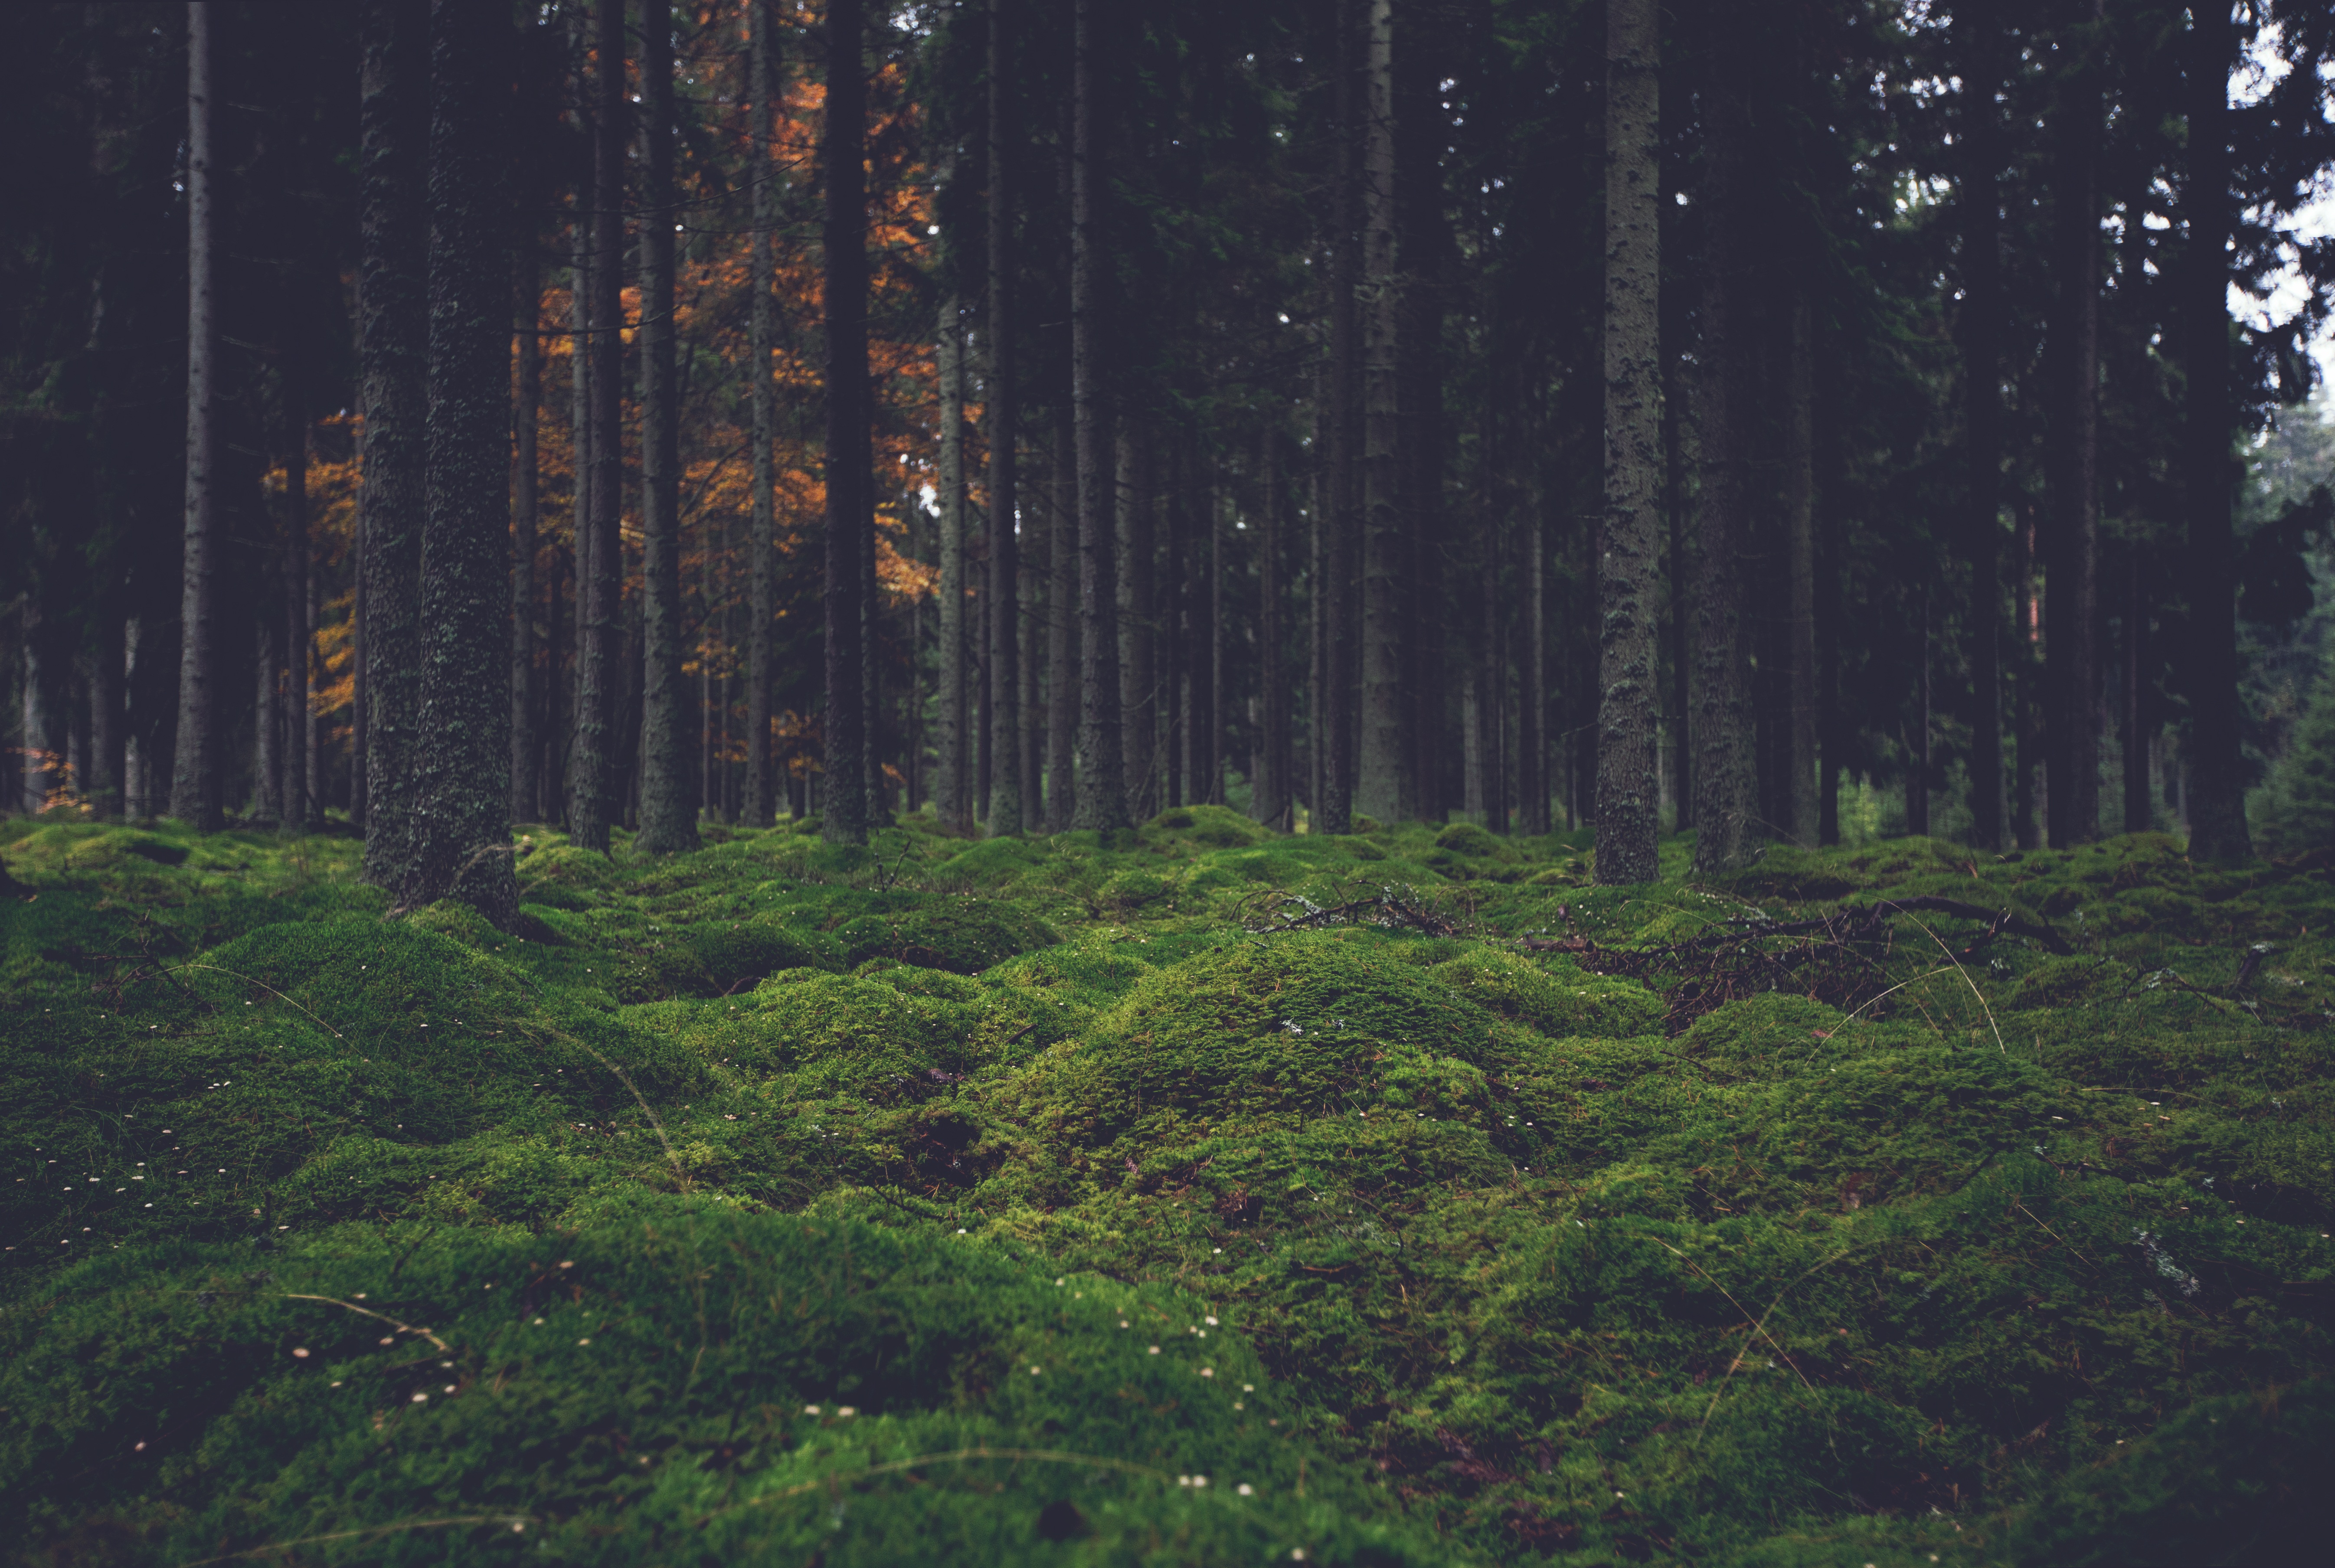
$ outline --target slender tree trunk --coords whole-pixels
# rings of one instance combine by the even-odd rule
[[[1122,775],[1128,814],[1132,820],[1144,820],[1158,813],[1156,739],[1158,714],[1155,666],[1153,498],[1148,439],[1124,419],[1118,431],[1118,522],[1120,559],[1119,598]]]
[[[990,464],[988,538],[989,549],[987,732],[993,736],[987,815],[989,837],[1019,836],[1024,828],[1021,729],[1017,585],[1015,437],[1014,210],[1012,183],[1015,128],[1007,120],[1012,99],[1006,73],[1013,58],[1008,42],[1014,14],[1013,0],[989,0],[988,81],[988,323],[991,373],[987,401]]]
[[[2141,541],[2136,537],[2127,546],[2123,644],[2122,698],[2123,805],[2124,831],[2129,834],[2149,831],[2154,818],[2149,787],[2149,756],[2152,738],[2147,720],[2143,654],[2148,631],[2149,609],[2146,595]]]
[[[1225,599],[1226,565],[1225,557],[1227,521],[1219,498],[1212,489],[1207,512],[1210,532],[1206,594],[1207,605],[1207,686],[1206,736],[1206,793],[1200,799],[1210,804],[1224,804],[1226,763],[1227,618]]]
[[[679,436],[675,305],[673,66],[671,9],[667,0],[642,0],[642,134],[648,188],[643,228],[641,363],[643,438],[643,717],[639,850],[649,855],[696,849],[696,804],[692,796],[688,695],[683,671]],[[759,797],[750,795],[746,811],[759,814]],[[749,769],[755,747],[749,736]]]
[[[1113,513],[1116,466],[1107,372],[1109,248],[1100,229],[1109,192],[1106,167],[1109,106],[1098,97],[1108,90],[1108,63],[1114,56],[1101,39],[1106,0],[1075,0],[1071,306],[1073,394],[1078,483],[1079,601],[1080,695],[1075,823],[1080,828],[1109,832],[1129,826],[1123,765],[1119,658],[1117,532]]]
[[[1721,27],[1710,37],[1713,91],[1708,98],[1703,207],[1706,229],[1699,427],[1701,438],[1701,539],[1694,586],[1696,642],[1692,724],[1696,870],[1706,875],[1735,870],[1749,860],[1752,779],[1749,774],[1749,709],[1743,647],[1743,553],[1749,506],[1749,456],[1743,426],[1748,418],[1749,334],[1746,306],[1743,185],[1751,120],[1742,84],[1735,77],[1736,27]]]
[[[2069,41],[2077,56],[2056,136],[2053,200],[2058,296],[2052,332],[2057,338],[2052,537],[2047,572],[2048,681],[2053,736],[2049,757],[2049,840],[2059,848],[2090,841],[2098,835],[2098,418],[2099,260],[2098,169],[2103,106],[2096,52],[2106,45],[2097,33],[2102,15],[2102,0],[2072,0],[2078,34]]]
[[[1785,467],[1788,623],[1786,633],[1789,704],[1786,761],[1790,836],[1801,847],[1815,847],[1820,840],[1819,743],[1814,444],[1815,380],[1812,309],[1805,287],[1795,291],[1791,310]]]
[[[774,8],[768,0],[751,0],[749,7],[751,145],[752,149],[750,350],[753,450],[751,518],[749,541],[745,820],[753,827],[769,827],[773,819],[777,779],[773,766],[771,731],[774,711],[776,586],[775,453],[777,400],[771,361],[776,346],[776,185],[781,175],[775,153],[774,127],[780,95],[780,63]]]
[[[1061,832],[1071,828],[1075,799],[1074,769],[1080,714],[1079,593],[1079,488],[1074,407],[1065,402],[1056,407],[1051,448],[1051,500],[1045,559],[1046,699],[1044,752],[1045,787],[1044,820],[1048,832]]]
[[[619,683],[622,488],[622,292],[626,107],[624,55],[625,0],[597,0],[596,39],[595,168],[588,318],[590,463],[588,544],[579,540],[579,637],[576,734],[571,771],[569,813],[571,840],[578,847],[606,852],[609,846],[610,818],[622,787],[617,755],[624,748],[616,724]]]
[[[1965,528],[1972,578],[1967,629],[1972,691],[1971,761],[1972,843],[1983,850],[2003,846],[2001,586],[1999,563],[2001,425],[2000,343],[2001,297],[1999,174],[2003,161],[2000,114],[1994,99],[2005,75],[1998,0],[1963,0],[1964,9],[1955,19],[1970,30],[1963,72],[1963,343],[1968,508]]]
[[[1306,803],[1309,832],[1321,832],[1327,758],[1326,710],[1329,700],[1328,654],[1327,530],[1326,516],[1330,486],[1326,470],[1330,420],[1331,385],[1326,363],[1318,371],[1314,415],[1313,469],[1309,488],[1305,568],[1308,654],[1306,697]]]
[[[1363,289],[1370,302],[1364,341],[1365,431],[1362,472],[1363,502],[1361,731],[1355,809],[1389,826],[1412,814],[1407,740],[1403,624],[1410,586],[1402,574],[1408,542],[1403,506],[1398,337],[1400,298],[1394,185],[1396,169],[1392,0],[1368,0],[1369,40],[1367,73],[1369,131],[1364,174]]]
[[[1671,602],[1670,634],[1672,671],[1674,828],[1681,833],[1693,828],[1691,706],[1691,621],[1686,538],[1681,420],[1684,397],[1679,385],[1678,355],[1664,350],[1662,431],[1664,469],[1664,512],[1668,531],[1668,570]]]
[[[286,448],[286,521],[283,566],[286,629],[284,711],[286,724],[283,754],[283,824],[287,830],[315,830],[324,825],[315,768],[316,725],[311,711],[314,585],[310,552],[307,484],[307,412],[296,392],[290,397],[291,429]],[[99,686],[102,708],[106,687],[102,663]],[[113,700],[120,700],[117,678]]]
[[[2188,392],[2185,439],[2188,586],[2192,612],[2187,666],[2192,724],[2188,798],[2191,858],[2217,862],[2242,862],[2253,857],[2244,810],[2233,582],[2232,406],[2230,394],[2227,243],[2233,223],[2227,77],[2237,49],[2230,10],[2218,0],[2195,5],[2188,57],[2190,247],[2183,305]]]
[[[1365,128],[1361,116],[1361,69],[1368,49],[1360,25],[1359,0],[1332,0],[1336,123],[1330,252],[1330,381],[1324,458],[1328,465],[1324,593],[1327,649],[1323,726],[1326,752],[1315,831],[1330,834],[1351,833],[1359,736],[1359,580],[1362,524],[1358,471],[1361,370],[1360,213]]]
[[[282,679],[277,649],[278,636],[268,616],[257,617],[254,626],[254,738],[251,804],[247,826],[282,826],[284,819],[280,808],[283,724],[281,707]],[[86,788],[86,759],[73,758],[73,778],[77,789]]]
[[[1285,610],[1282,562],[1284,526],[1278,428],[1268,421],[1259,437],[1260,498],[1256,535],[1258,611],[1256,625],[1260,723],[1251,776],[1253,818],[1269,827],[1286,831],[1290,808],[1289,723],[1290,682],[1287,679],[1283,618]]]
[[[588,164],[579,174],[571,237],[571,351],[570,402],[571,468],[569,634],[572,670],[563,676],[560,663],[552,665],[553,678],[566,700],[567,724],[559,731],[561,750],[559,815],[572,825],[570,810],[579,762],[576,752],[584,721],[584,653],[592,614],[594,487],[597,471],[593,460],[593,357],[590,326],[595,300],[591,180]],[[591,143],[591,84],[584,65],[586,27],[580,11],[572,21],[576,34],[577,112]]]
[[[867,281],[863,158],[865,96],[861,0],[829,0],[827,16],[826,100],[822,152],[826,195],[823,242],[825,269],[827,429],[826,432],[825,741],[827,777],[822,794],[822,837],[832,843],[864,844],[868,829],[867,726],[865,631],[871,474],[867,385]]]
[[[177,747],[170,813],[208,833],[220,828],[219,761],[214,723],[217,701],[213,618],[221,537],[213,476],[218,459],[215,381],[220,341],[215,298],[215,273],[220,250],[216,227],[218,202],[215,183],[214,7],[197,2],[187,6],[189,138],[186,180],[189,207],[189,284],[184,541],[181,569],[180,661]]]
[[[1608,0],[1606,34],[1604,348],[1604,508],[1598,561],[1601,619],[1599,731],[1595,873],[1601,884],[1646,883],[1657,878],[1660,830],[1655,642],[1658,624],[1656,503],[1662,469],[1659,204],[1659,25],[1654,0]]]
[[[1159,692],[1160,721],[1157,743],[1164,771],[1164,804],[1173,808],[1185,803],[1184,782],[1186,777],[1184,697],[1187,660],[1184,622],[1186,593],[1183,540],[1186,498],[1182,489],[1187,470],[1180,438],[1170,460],[1173,470],[1167,490],[1159,580],[1158,617],[1161,632]]]
[[[509,688],[512,734],[510,810],[515,822],[537,821],[538,749],[536,673],[537,557],[540,503],[538,440],[541,393],[540,276],[532,221],[518,225],[514,320],[518,352],[513,398],[511,624]]]
[[[944,302],[939,315],[938,348],[942,434],[939,532],[937,749],[935,793],[937,820],[948,831],[962,833],[971,830],[968,756],[967,515],[964,435],[964,339],[960,299],[953,293]]]
[[[1544,835],[1550,831],[1550,779],[1548,767],[1546,656],[1546,600],[1544,554],[1544,520],[1529,497],[1520,497],[1524,511],[1522,642],[1519,653],[1518,792],[1521,805],[1520,826],[1525,834]]]
[[[1931,601],[1925,589],[1922,594],[1916,663],[1916,729],[1910,752],[1905,794],[1907,832],[1915,837],[1927,837],[1931,830],[1929,804],[1932,764],[1932,674]]]
[[[364,879],[396,891],[402,887],[412,862],[411,828],[417,796],[421,655],[419,595],[423,501],[424,371],[427,341],[423,176],[427,133],[428,10],[419,0],[372,0],[365,15],[363,96],[361,103],[362,185],[360,409],[363,430],[361,570],[367,721],[362,764],[365,776]]]

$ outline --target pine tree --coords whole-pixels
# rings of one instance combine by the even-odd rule
[[[830,843],[862,844],[868,831],[867,724],[865,632],[871,470],[867,416],[866,216],[862,157],[865,104],[861,0],[829,0],[826,21],[826,85],[822,154],[826,190],[823,238],[827,404],[825,576],[825,777],[822,787],[822,835]]]
[[[221,251],[217,227],[218,203],[214,150],[217,125],[215,8],[192,0],[187,6],[189,279],[185,524],[182,548],[179,716],[170,814],[208,833],[220,827],[217,653],[214,642],[215,579],[223,546],[215,475],[219,457],[215,382],[220,349],[215,276]]]

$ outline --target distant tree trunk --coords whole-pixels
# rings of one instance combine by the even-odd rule
[[[1158,751],[1164,771],[1163,803],[1169,808],[1184,804],[1186,723],[1184,700],[1187,659],[1184,623],[1186,594],[1184,538],[1186,498],[1182,489],[1187,469],[1180,438],[1170,460],[1173,471],[1167,489],[1159,576],[1158,618],[1160,627]]]
[[[1529,496],[1520,498],[1523,508],[1523,595],[1521,644],[1517,658],[1519,671],[1518,780],[1521,831],[1532,836],[1550,832],[1550,787],[1546,723],[1546,602],[1544,554],[1544,522]]]
[[[2209,0],[2195,6],[2187,61],[2190,249],[2182,305],[2188,388],[2185,446],[2189,531],[2186,563],[2192,614],[2187,663],[2192,726],[2188,797],[2191,858],[2215,862],[2242,862],[2253,857],[2244,810],[2233,582],[2232,416],[2230,389],[2227,245],[2233,223],[2227,74],[2237,53],[2235,32],[2227,5]]]
[[[579,640],[576,733],[570,782],[570,838],[579,847],[606,852],[611,816],[621,784],[616,753],[624,748],[615,726],[619,680],[622,489],[622,292],[626,113],[624,0],[597,0],[595,160],[587,344],[591,477],[587,545],[579,540]]]
[[[1965,0],[1954,20],[1968,30],[1962,92],[1964,168],[1962,193],[1963,300],[1962,312],[1968,504],[1965,530],[1972,580],[1967,627],[1972,693],[1971,771],[1972,842],[1983,850],[2003,847],[2001,584],[1999,561],[2001,425],[2000,339],[2001,315],[1999,177],[2003,160],[1996,95],[2005,74],[1998,0]]]
[[[1012,160],[1014,130],[1006,119],[1012,98],[1006,77],[1012,55],[1006,42],[1012,12],[1012,0],[989,0],[988,79],[988,321],[991,372],[987,400],[991,470],[989,490],[989,595],[985,614],[990,629],[987,682],[990,733],[993,736],[988,803],[989,837],[1019,836],[1024,828],[1019,682],[1015,461],[1015,356]]]
[[[2076,35],[2062,37],[2076,54],[2056,135],[2053,198],[2058,294],[2054,322],[2058,390],[2054,419],[2051,541],[2047,556],[2047,663],[2050,723],[2049,832],[2056,848],[2090,841],[2098,836],[2098,545],[2099,212],[2098,171],[2103,107],[2097,53],[2107,45],[2095,33],[2102,15],[2102,0],[2073,0]]]
[[[1608,0],[1606,19],[1604,322],[1604,510],[1599,545],[1600,647],[1595,875],[1606,886],[1648,882],[1657,878],[1660,836],[1656,658],[1658,550],[1655,511],[1662,467],[1660,295],[1659,26],[1654,0]]]
[[[216,227],[218,202],[215,182],[214,8],[197,0],[187,6],[189,54],[187,193],[189,198],[189,294],[188,337],[187,431],[179,720],[170,814],[207,833],[221,827],[218,747],[213,722],[218,702],[213,624],[215,582],[222,543],[213,478],[219,454],[215,405],[219,331],[215,298],[215,273],[220,250]]]
[[[563,677],[558,663],[552,665],[553,678],[566,700],[567,723],[558,733],[562,763],[557,771],[561,792],[557,807],[561,819],[568,821],[577,765],[576,746],[583,722],[584,649],[592,614],[593,489],[597,470],[593,460],[593,356],[590,325],[595,296],[590,169],[587,166],[579,175],[571,228],[571,335],[570,421],[572,458],[569,634],[572,671]],[[579,12],[571,22],[576,34],[577,113],[588,129],[592,114],[591,86],[583,67],[586,24]]]
[[[512,34],[507,16],[467,0],[434,0],[431,17],[428,183],[426,414],[420,605],[422,637],[421,731],[428,743],[416,750],[411,866],[396,891],[408,907],[451,897],[468,903],[499,928],[509,929],[518,909],[511,849],[510,710],[491,673],[506,668],[509,655],[509,210],[505,189]]]
[[[280,701],[281,677],[276,631],[266,615],[257,617],[254,625],[254,740],[251,805],[247,825],[253,827],[281,826],[284,818],[279,809],[284,724]],[[85,760],[74,758],[73,779],[76,789],[85,789]]]
[[[962,833],[971,829],[968,758],[969,721],[966,608],[967,502],[964,441],[964,344],[961,302],[954,292],[943,302],[939,317],[938,347],[942,436],[939,531],[937,748],[935,796],[938,822],[949,831]]]
[[[513,320],[518,349],[513,400],[511,624],[509,685],[512,737],[510,810],[515,822],[538,821],[537,794],[540,736],[536,725],[536,624],[538,592],[535,569],[540,503],[538,440],[541,397],[540,269],[532,219],[519,225]]]
[[[780,96],[780,64],[774,10],[768,0],[751,0],[749,5],[751,147],[752,151],[750,348],[753,453],[751,535],[749,538],[745,819],[751,826],[769,827],[773,819],[777,779],[773,767],[772,740],[776,578],[775,456],[777,395],[771,364],[776,344],[776,183],[780,178],[773,130]]]
[[[1752,801],[1749,738],[1749,714],[1743,647],[1743,552],[1749,505],[1749,450],[1743,427],[1749,416],[1750,333],[1746,320],[1744,179],[1751,118],[1734,58],[1739,27],[1720,26],[1710,35],[1712,91],[1707,104],[1702,206],[1706,228],[1699,420],[1702,463],[1700,552],[1694,584],[1696,642],[1692,724],[1696,870],[1706,875],[1737,870],[1749,858],[1749,820]]]
[[[867,725],[865,631],[871,469],[867,387],[867,280],[863,157],[865,107],[861,0],[829,0],[826,23],[826,94],[822,152],[826,195],[823,235],[826,369],[825,746],[827,774],[822,794],[823,836],[828,843],[862,844],[868,831]]]
[[[1324,599],[1326,656],[1322,725],[1326,753],[1313,830],[1330,834],[1351,833],[1358,738],[1359,549],[1362,528],[1357,471],[1361,348],[1361,343],[1359,214],[1363,134],[1359,90],[1365,51],[1355,0],[1332,0],[1336,116],[1330,257],[1328,431],[1323,460],[1327,462],[1324,575],[1320,590]]]
[[[2149,788],[2149,754],[2152,738],[2147,718],[2143,658],[2148,629],[2149,609],[2146,595],[2141,540],[2135,538],[2127,545],[2127,578],[2124,611],[2122,690],[2123,813],[2125,833],[2148,832],[2155,821]]]
[[[1325,365],[1318,372],[1314,413],[1313,470],[1311,480],[1307,524],[1305,576],[1308,615],[1306,788],[1304,797],[1311,831],[1321,831],[1327,758],[1326,709],[1329,699],[1328,659],[1327,528],[1326,516],[1330,486],[1327,474],[1330,383]]]
[[[1284,652],[1284,518],[1278,427],[1268,421],[1260,436],[1260,499],[1256,538],[1258,590],[1257,656],[1260,724],[1251,777],[1253,818],[1267,826],[1286,831],[1290,811],[1290,685]]]
[[[1819,777],[1819,697],[1817,689],[1814,439],[1814,337],[1811,305],[1805,287],[1795,291],[1791,310],[1785,464],[1788,598],[1787,654],[1789,703],[1786,760],[1790,837],[1802,847],[1815,847],[1821,839]]]
[[[1693,828],[1691,706],[1691,628],[1683,477],[1683,447],[1681,425],[1684,396],[1679,385],[1678,354],[1664,349],[1662,432],[1664,471],[1664,514],[1668,530],[1668,571],[1671,602],[1670,632],[1672,672],[1674,829],[1681,833]]]
[[[1207,508],[1210,533],[1206,593],[1207,606],[1207,674],[1205,794],[1195,793],[1197,799],[1210,804],[1224,804],[1226,760],[1227,652],[1227,618],[1225,601],[1226,521],[1218,498],[1212,489]]]
[[[286,830],[320,828],[324,823],[315,767],[315,723],[311,711],[313,624],[307,483],[307,412],[296,392],[288,397],[291,427],[286,450],[286,500],[283,567],[286,626],[285,688],[281,704],[286,723],[282,757],[282,822]],[[101,711],[105,708],[106,681],[100,679]],[[118,673],[112,696],[119,702]]]
[[[394,892],[402,888],[412,863],[421,700],[420,567],[423,500],[424,370],[427,343],[423,179],[427,133],[428,10],[419,0],[372,0],[365,14],[362,139],[359,397],[363,435],[361,567],[366,699],[364,877]]]
[[[877,566],[877,530],[874,525],[871,449],[869,504],[863,513],[867,524],[861,530],[862,767],[866,784],[867,821],[871,829],[893,825],[888,780],[882,763],[890,739],[887,734],[888,714],[884,692],[883,628],[885,615]],[[872,398],[863,390],[864,408],[863,427],[872,426]]]
[[[1403,506],[1398,337],[1400,301],[1394,182],[1396,171],[1392,0],[1368,0],[1368,137],[1364,180],[1363,287],[1370,303],[1364,339],[1365,429],[1362,475],[1363,501],[1361,731],[1355,809],[1389,826],[1412,814],[1405,712],[1404,624],[1410,586],[1401,576],[1408,541]]]
[[[1046,703],[1044,752],[1045,786],[1044,823],[1049,832],[1067,831],[1072,825],[1075,798],[1074,769],[1080,721],[1079,589],[1079,485],[1074,408],[1065,402],[1056,407],[1051,445],[1051,506],[1045,551]]]
[[[1118,431],[1118,521],[1120,560],[1119,599],[1122,776],[1128,813],[1136,821],[1157,814],[1157,699],[1155,663],[1154,503],[1147,439],[1124,419]]]
[[[1074,53],[1075,114],[1071,276],[1072,382],[1078,488],[1080,711],[1075,826],[1106,833],[1129,826],[1123,772],[1119,657],[1117,532],[1113,511],[1117,463],[1104,358],[1108,349],[1109,246],[1099,230],[1108,196],[1107,157],[1107,63],[1113,56],[1098,35],[1103,29],[1100,0],[1076,0]]]
[[[1910,835],[1925,837],[1931,831],[1929,805],[1932,763],[1932,675],[1931,600],[1925,588],[1922,593],[1917,649],[1916,686],[1916,731],[1911,749],[1905,790],[1907,830]]]

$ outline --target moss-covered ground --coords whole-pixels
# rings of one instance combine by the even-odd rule
[[[1594,888],[1582,843],[1414,828],[1348,838],[1270,836],[1222,809],[1187,808],[1124,836],[972,843],[911,824],[844,852],[799,829],[731,833],[680,858],[602,857],[534,828],[518,863],[527,918],[508,935],[449,905],[393,921],[356,877],[354,840],[19,820],[0,828],[14,892],[0,906],[0,1555],[29,1562],[567,1563],[2168,1563],[2314,1560],[2335,1515],[2335,855],[2208,871],[2156,836],[1997,858],[1928,839],[1768,859],[1728,883],[1697,883],[1674,843],[1658,886]]]

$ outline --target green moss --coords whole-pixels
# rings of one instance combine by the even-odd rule
[[[1577,1035],[1637,1035],[1659,1030],[1666,1011],[1662,1001],[1635,982],[1587,974],[1568,963],[1536,964],[1518,955],[1496,949],[1480,948],[1436,966],[1431,972],[1446,983],[1500,1016],[1520,1021],[1552,1038]]]
[[[895,913],[864,915],[841,925],[833,933],[848,963],[857,963],[877,955],[908,963],[970,975],[1057,939],[1046,924],[1008,905],[946,899]]]

